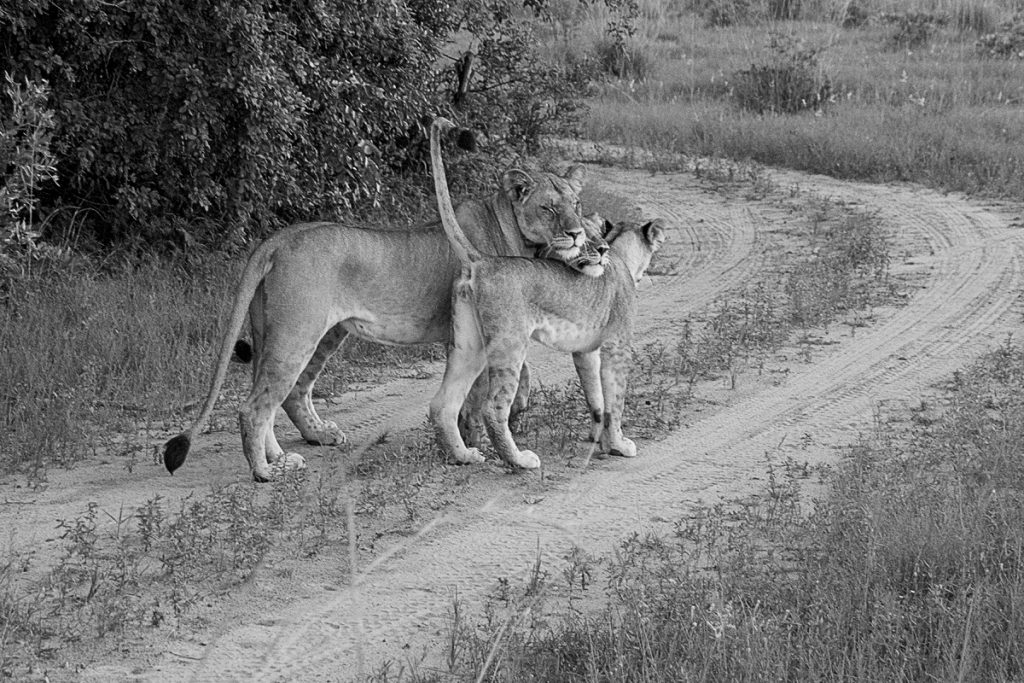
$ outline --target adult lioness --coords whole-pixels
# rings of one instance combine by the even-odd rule
[[[244,453],[256,481],[271,479],[271,463],[285,468],[305,465],[299,454],[285,454],[275,438],[273,427],[276,410],[281,405],[304,438],[311,443],[339,443],[346,439],[335,423],[319,418],[311,400],[312,386],[323,367],[348,334],[390,344],[416,344],[447,340],[450,332],[451,286],[461,268],[437,222],[413,231],[378,231],[330,223],[294,225],[267,239],[251,255],[242,274],[208,394],[200,414],[189,430],[166,442],[163,463],[171,473],[184,462],[192,440],[208,420],[224,380],[234,345],[249,307],[255,359],[251,392],[238,410]],[[456,213],[477,248],[488,253],[557,258],[591,274],[601,274],[601,253],[583,248],[587,240],[581,221],[578,195],[585,174],[582,166],[573,166],[564,176],[513,169],[502,175],[502,188],[486,200],[463,202]]]
[[[452,293],[452,339],[442,386],[430,404],[430,417],[444,446],[456,461],[466,463],[483,461],[479,450],[467,448],[457,428],[458,411],[475,380],[486,369],[490,388],[482,415],[493,445],[506,464],[524,468],[538,468],[541,460],[534,452],[518,450],[507,423],[516,383],[531,338],[556,349],[571,352],[593,420],[591,440],[599,443],[602,451],[630,457],[636,454],[635,444],[621,434],[621,419],[631,355],[630,346],[635,308],[635,286],[665,239],[665,231],[657,221],[632,230],[619,229],[605,236],[610,245],[609,262],[602,277],[587,278],[555,262],[483,255],[466,237],[451,203],[437,139],[452,123],[437,118],[431,130],[431,159],[442,225],[463,268]]]

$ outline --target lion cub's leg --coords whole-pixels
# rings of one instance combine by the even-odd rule
[[[591,428],[588,441],[599,444],[603,431],[604,400],[601,381],[601,366],[600,349],[591,352],[573,353],[572,356],[591,417]]]
[[[626,457],[636,457],[637,451],[634,442],[623,436],[621,426],[622,416],[627,386],[631,353],[629,345],[618,340],[607,340],[600,350],[600,373],[605,409],[600,447],[603,452]]]
[[[514,432],[520,432],[521,415],[529,408],[530,394],[530,373],[529,364],[524,362],[519,377],[517,390],[511,406],[509,419],[510,429]]]
[[[487,374],[481,371],[469,391],[459,415],[459,431],[466,444],[470,447],[481,448],[485,442],[485,429],[483,413],[489,394]],[[482,349],[478,349],[478,353],[483,353]]]
[[[312,399],[312,387],[329,360],[338,349],[348,334],[341,324],[336,324],[321,339],[312,357],[300,375],[295,385],[283,403],[283,408],[304,439],[309,443],[316,445],[332,445],[345,443],[347,437],[334,421],[325,421],[317,414]]]
[[[484,369],[487,361],[474,310],[465,297],[457,295],[453,297],[452,318],[452,342],[449,348],[445,372],[441,387],[430,403],[429,414],[439,439],[454,461],[461,463],[476,463],[485,460],[478,449],[466,447],[458,426],[460,411],[472,387]]]
[[[513,439],[508,423],[511,406],[517,390],[517,383],[526,354],[526,342],[517,341],[501,349],[493,345],[488,345],[487,360],[490,397],[485,413],[485,421],[492,444],[502,460],[511,465],[527,469],[534,469],[540,467],[540,457],[530,450],[519,450]],[[497,343],[501,343],[500,335],[495,335]]]

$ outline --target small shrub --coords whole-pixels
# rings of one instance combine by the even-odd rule
[[[887,46],[891,49],[909,49],[918,48],[929,43],[933,37],[936,30],[948,22],[947,16],[926,12],[902,12],[884,14],[880,17],[882,21],[894,27],[887,40]]]
[[[767,5],[768,16],[773,19],[778,20],[792,20],[800,17],[801,9],[801,0],[768,0]]]
[[[953,14],[953,21],[957,30],[961,32],[973,32],[979,34],[986,34],[994,31],[997,24],[996,16],[992,7],[986,4],[973,3],[967,2],[958,5]]]
[[[1024,59],[1024,15],[1018,13],[1010,20],[999,25],[996,31],[982,36],[976,43],[976,47],[979,53],[986,56],[997,58],[1009,58]]]
[[[626,41],[622,42],[607,38],[597,42],[594,47],[597,62],[602,72],[617,78],[641,81],[645,80],[650,74],[653,62],[643,47],[634,41]]]
[[[39,194],[42,187],[57,180],[56,160],[51,149],[51,142],[56,124],[54,112],[46,105],[51,92],[46,81],[17,83],[10,73],[5,73],[7,102],[0,109],[0,222],[0,275],[18,273],[24,260],[47,252],[37,242],[39,234],[37,229]]]
[[[762,113],[793,113],[808,109],[821,109],[828,100],[831,90],[830,79],[821,75],[817,58],[823,49],[802,47],[791,38],[773,35],[769,44],[773,54],[770,63],[760,65],[752,64],[750,68],[736,73],[736,84],[734,95],[741,108]]]
[[[687,6],[690,10],[701,16],[708,27],[724,27],[739,24],[750,20],[755,13],[754,3],[750,0],[690,0]]]
[[[867,24],[869,17],[868,12],[860,5],[851,1],[846,7],[841,20],[841,26],[845,29],[858,28]]]

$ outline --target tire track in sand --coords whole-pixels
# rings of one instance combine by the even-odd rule
[[[643,443],[639,459],[605,461],[529,506],[513,491],[459,517],[444,517],[396,551],[364,569],[353,587],[292,605],[266,626],[244,625],[227,631],[210,646],[202,662],[179,673],[186,680],[346,680],[358,674],[357,661],[371,671],[385,659],[416,658],[423,646],[432,646],[432,663],[440,664],[442,639],[453,588],[471,605],[486,594],[498,577],[525,580],[540,550],[542,564],[553,574],[572,543],[594,553],[605,553],[632,530],[650,528],[691,510],[695,504],[755,492],[765,469],[764,455],[797,434],[823,449],[850,441],[881,401],[908,400],[1020,327],[1017,294],[1021,289],[1021,235],[1004,211],[914,188],[850,184],[788,173],[779,175],[803,187],[872,209],[892,228],[897,247],[910,249],[923,284],[903,309],[881,311],[877,323],[817,355],[811,363],[793,365],[784,384],[752,391],[721,411],[655,443]],[[661,278],[641,296],[641,326],[651,334],[668,333],[684,307],[717,291],[716,276],[729,283],[732,271],[741,272],[757,258],[738,256],[733,268],[707,263],[695,265],[698,275]],[[622,182],[647,215],[685,215],[671,189],[692,182],[685,176],[646,177],[641,185],[625,172],[606,171],[609,176],[628,178]],[[694,238],[755,245],[755,236],[724,238],[720,235],[755,233],[755,223],[734,210],[702,206],[695,210],[726,217],[709,221],[707,233],[693,229]]]

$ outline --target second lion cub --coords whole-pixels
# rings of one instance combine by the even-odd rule
[[[484,409],[485,425],[495,450],[508,465],[524,468],[539,468],[541,458],[531,451],[517,448],[508,425],[510,408],[530,339],[572,354],[594,423],[590,436],[603,451],[629,457],[636,456],[636,445],[622,435],[621,420],[631,356],[631,337],[636,308],[635,289],[655,253],[665,240],[665,230],[657,221],[636,229],[615,229],[605,237],[610,244],[609,262],[602,277],[581,276],[563,265],[537,260],[483,255],[468,241],[458,224],[450,198],[438,141],[439,135],[454,124],[439,117],[431,127],[431,161],[442,224],[452,248],[462,264],[462,271],[454,286],[452,304],[452,339],[442,386],[430,404],[430,416],[441,441],[454,460],[465,464],[484,460],[478,449],[466,447],[457,425],[460,407],[480,372],[488,371],[489,393]]]

